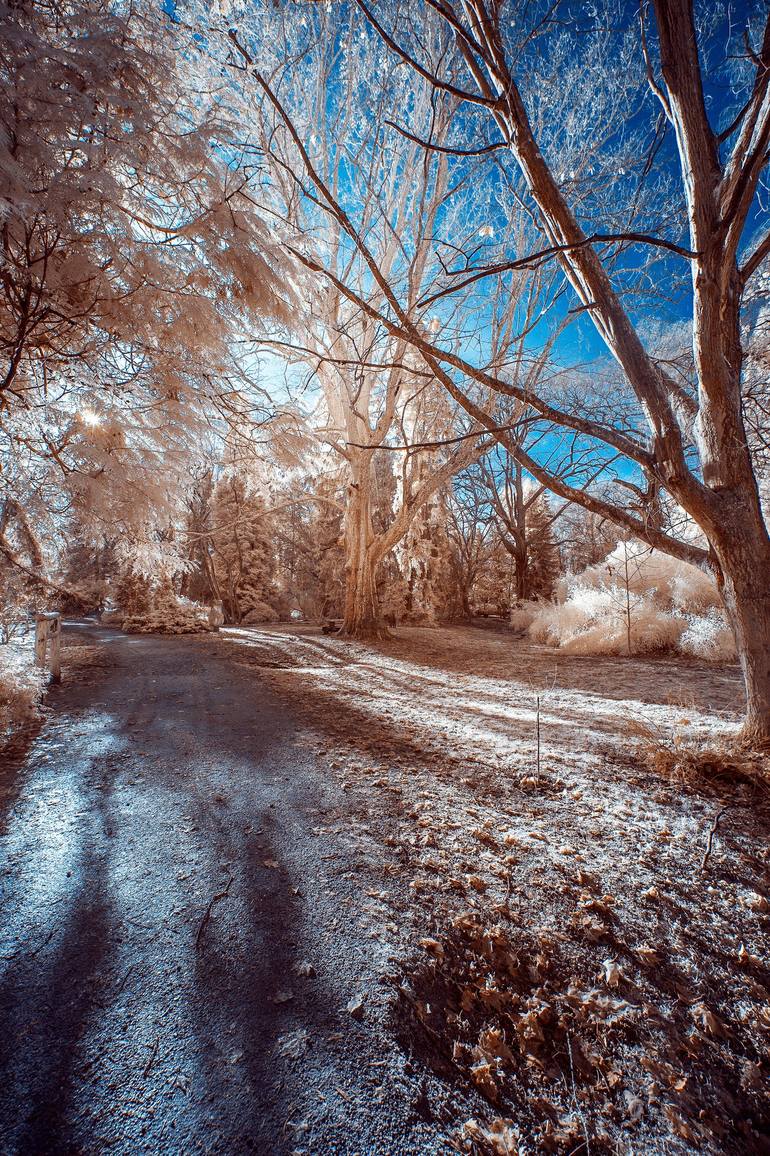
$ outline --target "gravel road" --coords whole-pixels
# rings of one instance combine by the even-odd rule
[[[325,771],[315,736],[260,681],[259,671],[242,665],[212,638],[129,637],[88,624],[67,628],[65,642],[93,656],[84,676],[50,692],[48,719],[23,764],[0,767],[0,1152],[21,1153],[324,1153],[401,1156],[448,1152],[444,1130],[426,1106],[424,1076],[396,1048],[385,1027],[392,942],[379,934],[369,898],[383,885],[377,854],[357,837],[319,832],[325,813],[345,813],[346,795]]]

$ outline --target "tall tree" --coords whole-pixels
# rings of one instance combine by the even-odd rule
[[[196,63],[162,8],[141,3],[123,7],[100,0],[80,0],[63,6],[21,2],[0,6],[0,400],[0,490],[38,516],[41,505],[62,532],[73,510],[80,528],[97,536],[113,526],[123,542],[146,533],[142,524],[184,489],[184,460],[214,419],[221,422],[243,409],[248,372],[235,336],[247,322],[253,331],[264,314],[287,316],[286,260],[245,194],[238,156],[226,163],[220,142],[230,138],[225,110],[182,74]]]
[[[453,617],[469,619],[472,613],[471,593],[481,572],[490,562],[499,543],[484,487],[479,484],[477,471],[469,468],[455,478],[447,500],[447,532],[453,546],[452,563],[454,578],[455,603]]]
[[[244,477],[229,470],[215,486],[211,504],[211,528],[206,540],[211,542],[214,574],[228,622],[239,623],[251,614],[260,619],[270,618],[276,594],[275,581],[275,553],[272,534],[265,500]]]
[[[261,146],[271,171],[271,188],[253,193],[295,231],[294,253],[309,266],[329,267],[364,291],[372,285],[369,269],[346,233],[349,227],[367,236],[386,275],[403,292],[407,311],[421,326],[438,323],[417,304],[441,268],[431,242],[450,192],[447,161],[438,154],[426,158],[420,146],[387,123],[391,99],[410,105],[414,125],[434,130],[439,140],[452,119],[449,110],[439,111],[403,68],[382,68],[386,61],[378,41],[352,8],[341,14],[324,9],[269,8],[256,7],[225,35],[231,51],[218,64],[237,85],[246,119],[262,124]],[[443,392],[409,345],[351,304],[344,295],[317,276],[307,284],[307,323],[302,339],[276,344],[276,351],[293,365],[292,401],[308,436],[326,447],[344,466],[348,479],[344,525],[346,580],[343,631],[358,638],[387,634],[379,604],[377,575],[381,562],[406,533],[415,516],[449,478],[482,451],[474,439],[447,441],[448,436],[469,428],[467,417]],[[307,165],[319,184],[343,196],[353,173],[363,176],[362,191],[350,217],[330,215],[303,174]],[[389,455],[398,480],[390,515],[383,523],[377,476],[383,453]],[[440,322],[459,341],[451,317]]]
[[[500,540],[514,562],[515,600],[519,601],[551,597],[560,566],[558,549],[553,530],[554,524],[567,506],[564,502],[555,510],[550,509],[546,487],[526,478],[520,460],[499,446],[480,463],[479,480],[485,491]]]
[[[346,283],[344,293],[422,353],[426,366],[475,420],[492,432],[495,421],[468,396],[468,380],[512,395],[543,419],[634,463],[640,499],[664,490],[693,518],[707,541],[706,548],[670,536],[657,523],[550,473],[546,465],[519,445],[515,455],[536,480],[560,496],[609,517],[655,547],[714,569],[734,631],[746,686],[745,739],[761,743],[770,741],[770,547],[744,422],[742,304],[748,284],[770,255],[770,235],[757,218],[760,183],[770,156],[770,18],[765,11],[748,29],[740,67],[731,71],[732,98],[715,126],[709,112],[701,53],[706,32],[696,21],[692,0],[656,0],[632,29],[598,11],[581,24],[579,45],[568,35],[556,6],[500,4],[479,0],[427,4],[413,16],[397,5],[384,5],[374,13],[363,0],[356,1],[391,53],[424,81],[439,107],[462,107],[458,125],[475,124],[479,150],[506,150],[515,163],[541,244],[530,255],[504,257],[490,265],[465,259],[448,273],[445,301],[472,281],[553,259],[580,315],[587,317],[620,373],[634,411],[608,421],[602,406],[555,405],[536,391],[526,392],[486,365],[445,347],[415,326],[396,287],[387,284],[365,239],[351,227],[347,233],[364,255],[387,303],[382,310]],[[665,277],[677,290],[682,284],[671,263],[677,258],[689,267],[694,382],[683,382],[644,340],[644,317],[628,290],[649,285],[648,256],[658,257],[655,286]],[[672,170],[666,131],[672,132],[680,194],[661,201],[656,218],[640,212],[640,192],[656,173],[668,183]],[[422,30],[427,12],[453,36],[455,52],[437,54]],[[732,50],[726,10],[724,23],[707,47],[726,75]],[[564,163],[568,132],[583,153],[573,169]],[[555,119],[559,101],[572,103],[561,123]],[[625,151],[629,168],[618,167],[618,147]],[[495,136],[481,136],[485,116]]]

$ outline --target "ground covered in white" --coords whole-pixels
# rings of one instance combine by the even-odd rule
[[[737,667],[678,659],[630,659],[563,654],[508,634],[474,629],[400,629],[393,639],[371,646],[348,642],[305,628],[223,629],[218,642],[301,710],[317,733],[317,748],[351,800],[349,809],[326,815],[317,837],[347,836],[386,855],[383,890],[361,900],[380,913],[371,934],[390,943],[397,966],[392,1025],[403,1046],[426,1060],[442,1079],[465,1090],[477,1109],[451,1131],[451,1145],[462,1152],[762,1152],[770,1145],[770,1116],[766,1097],[770,1035],[768,792],[759,760],[744,773],[727,756],[738,724],[742,691]]]
[[[37,717],[44,681],[44,674],[34,663],[34,637],[30,632],[25,636],[17,637],[0,646],[0,746],[22,729],[34,724]]]

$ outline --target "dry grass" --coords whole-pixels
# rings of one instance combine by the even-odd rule
[[[660,777],[685,786],[697,792],[723,797],[737,793],[741,795],[751,794],[759,803],[763,800],[770,802],[770,751],[759,751],[734,740],[711,743],[705,743],[679,736],[669,738],[659,730],[637,722],[628,722],[629,735],[637,740],[633,747],[633,755],[637,761]]]
[[[44,681],[43,673],[34,665],[31,648],[16,648],[9,645],[2,648],[0,655],[0,741],[11,739],[15,732],[34,723],[38,716]]]

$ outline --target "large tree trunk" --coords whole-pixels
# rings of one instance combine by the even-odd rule
[[[516,601],[519,603],[529,600],[530,594],[528,578],[528,553],[525,545],[523,549],[518,549],[514,555],[515,569]]]
[[[733,512],[733,516],[725,519],[724,527],[715,537],[714,545],[720,565],[720,586],[728,618],[734,631],[737,651],[744,679],[746,702],[745,722],[741,735],[744,740],[754,746],[770,745],[770,541],[758,505],[747,510],[744,502],[739,502],[742,508]]]
[[[346,577],[345,605],[342,632],[345,636],[362,640],[388,637],[389,633],[381,615],[376,585],[376,572],[380,557],[375,551],[375,534],[372,519],[372,500],[370,466],[370,455],[364,463],[353,463],[353,480],[351,485],[345,525]]]
[[[463,619],[468,620],[472,617],[472,612],[470,602],[470,582],[467,583],[463,582],[460,588],[460,597],[461,615]]]
[[[358,552],[354,563],[346,568],[346,586],[345,609],[342,633],[349,637],[359,639],[376,639],[389,637],[389,632],[382,618],[376,588],[376,569],[371,550],[363,550]]]
[[[515,505],[514,509],[515,527],[515,551],[514,555],[516,576],[516,600],[520,603],[528,600],[530,596],[529,582],[528,529],[526,522],[526,509],[524,495],[524,484],[523,469],[519,461],[514,461],[514,485]]]

